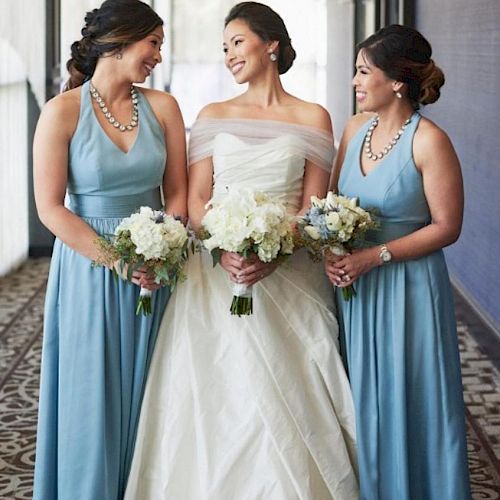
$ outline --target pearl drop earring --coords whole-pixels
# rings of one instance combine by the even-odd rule
[[[396,91],[395,94],[398,99],[402,99],[403,96],[402,95],[399,91]]]
[[[275,53],[273,52],[271,52],[269,56],[271,61],[274,62],[278,61],[277,60],[277,57]]]

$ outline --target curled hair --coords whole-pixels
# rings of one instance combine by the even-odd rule
[[[363,50],[363,54],[373,64],[384,72],[388,78],[407,84],[408,97],[414,108],[418,109],[422,105],[434,103],[440,96],[440,88],[445,84],[445,78],[442,71],[431,58],[432,50],[431,46],[421,33],[410,27],[398,25],[391,25],[381,29],[358,45],[358,49]]]
[[[276,12],[266,5],[256,2],[248,2],[237,3],[230,11],[225,19],[224,26],[226,27],[232,20],[239,19],[245,21],[252,32],[259,36],[264,42],[273,41],[278,41],[278,59],[277,64],[279,74],[286,73],[291,67],[296,56],[296,53],[292,46],[289,35],[283,20]]]
[[[79,86],[92,77],[99,58],[105,55],[112,55],[122,50],[129,45],[144,38],[156,28],[163,25],[163,21],[150,6],[138,0],[106,0],[100,7],[88,12],[85,17],[85,24],[81,31],[82,39],[74,42],[71,46],[71,58],[65,63],[70,76],[63,90],[68,90]]]

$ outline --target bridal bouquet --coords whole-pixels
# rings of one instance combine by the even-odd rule
[[[127,278],[131,279],[134,270],[144,266],[154,275],[156,283],[169,286],[173,288],[177,282],[185,278],[181,271],[187,258],[188,236],[187,230],[181,222],[173,217],[161,211],[156,211],[148,207],[141,207],[139,211],[122,220],[109,240],[104,238],[99,238],[98,243],[101,250],[101,258],[98,264],[118,261],[118,272],[127,272]],[[140,295],[137,303],[136,314],[148,315],[152,313],[151,291],[141,287]]]
[[[341,256],[360,246],[364,240],[364,236],[367,230],[376,229],[377,225],[370,212],[359,207],[357,198],[350,198],[340,195],[336,195],[332,192],[328,192],[326,198],[320,199],[314,196],[311,197],[311,208],[297,221],[297,228],[299,233],[298,244],[307,248],[312,258],[317,261],[328,251],[336,255]],[[349,300],[356,295],[354,287],[350,285],[342,289],[343,299]]]
[[[272,199],[269,195],[248,189],[232,190],[216,204],[211,201],[207,206],[211,207],[205,215],[202,221],[202,231],[200,235],[204,245],[212,254],[215,264],[218,260],[221,251],[236,252],[247,258],[253,253],[263,262],[267,263],[284,256],[290,255],[293,250],[293,235],[292,226],[293,218],[287,214],[284,204]],[[251,288],[241,284],[233,284],[233,298],[230,311],[233,315],[249,315],[253,313],[252,294]]]

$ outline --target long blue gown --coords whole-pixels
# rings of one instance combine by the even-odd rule
[[[39,415],[35,471],[34,500],[117,500],[122,497],[130,465],[146,375],[159,324],[169,296],[169,290],[165,288],[153,293],[153,316],[135,316],[135,306],[140,287],[114,277],[109,269],[92,267],[91,261],[73,250],[57,239],[53,251],[46,298]],[[143,94],[139,91],[139,131],[133,147],[125,154],[109,138],[99,124],[92,106],[87,82],[82,87],[79,121],[70,145],[68,191],[71,210],[80,216],[100,235],[112,233],[120,220],[144,205],[157,209],[161,207],[160,191],[166,158],[164,134]]]
[[[454,308],[447,269],[442,250],[418,259],[379,266],[355,281],[357,296],[348,302],[343,301],[339,288],[337,293],[346,360],[355,404],[361,496],[362,500],[462,500],[470,498],[465,435],[463,400]],[[339,181],[339,192],[350,197],[358,197],[362,207],[378,209],[381,220],[381,229],[367,236],[373,243],[381,244],[406,235],[428,224],[431,219],[423,188],[422,178],[413,161],[412,152],[413,137],[421,116],[415,112],[409,125],[393,150],[375,169],[363,176],[360,165],[363,143],[370,121],[363,126],[349,143]]]

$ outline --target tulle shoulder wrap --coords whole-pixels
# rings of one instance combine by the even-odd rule
[[[305,159],[330,172],[332,167],[335,151],[332,135],[318,128],[303,125],[271,120],[243,119],[223,119],[201,118],[194,123],[191,131],[189,143],[189,165],[193,165],[199,161],[212,156],[214,140],[218,134],[224,133],[233,135],[245,142],[252,145],[257,144],[263,144],[278,137],[288,135],[294,138],[293,145],[295,154],[302,155]]]

